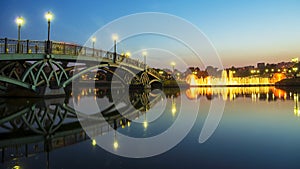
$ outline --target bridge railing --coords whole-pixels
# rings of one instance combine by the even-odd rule
[[[46,41],[38,41],[26,40],[22,40],[18,41],[18,40],[3,38],[5,39],[0,39],[0,53],[11,53],[9,54],[16,53],[45,53],[45,51]]]
[[[162,75],[158,73],[155,69],[151,68],[148,68],[147,71],[148,71],[154,75],[155,76],[159,78],[159,79],[163,79]]]
[[[49,47],[49,51],[47,48],[47,41],[27,40],[21,40],[19,41],[15,39],[2,38],[1,40],[0,38],[0,54],[14,54],[18,53],[23,54],[59,54],[64,55],[83,56],[100,57],[109,59],[113,60],[115,53],[109,51],[101,50],[72,43],[61,42],[51,41]],[[135,59],[129,58],[124,55],[118,54],[116,54],[116,60],[117,62],[121,62],[133,65],[140,68],[147,68],[147,65],[142,62]]]
[[[140,68],[145,68],[146,65],[142,62],[139,61],[135,59],[125,57],[121,55],[118,60],[118,61],[128,64],[133,65]]]
[[[77,55],[84,56],[92,56],[96,57],[111,58],[112,60],[113,52],[106,51],[88,47],[83,46],[75,44],[62,42],[51,42],[50,47],[51,47],[50,52],[51,50],[51,54],[55,54],[70,55],[79,56]],[[118,57],[118,54],[117,55]]]

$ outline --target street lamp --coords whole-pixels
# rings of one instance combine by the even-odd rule
[[[95,50],[95,46],[96,38],[94,36],[92,39],[93,51],[93,55],[91,56],[94,56]]]
[[[174,74],[175,68],[176,63],[175,62],[171,62],[171,64],[173,72]]]
[[[131,54],[128,50],[125,54],[125,57],[128,58],[132,55]]]
[[[117,45],[118,35],[117,34],[113,34],[112,38],[114,42],[114,50],[113,61],[115,64],[117,55],[116,49],[117,51]]]
[[[48,31],[47,46],[46,53],[49,54],[50,54],[50,23],[53,18],[53,14],[49,11],[45,14],[45,17],[48,22]]]
[[[299,69],[296,67],[291,68],[294,70],[292,71],[296,71],[295,72]]]
[[[23,25],[24,21],[25,20],[21,17],[17,17],[19,18],[16,18],[16,23],[18,26],[18,38],[17,49],[17,53],[21,52],[20,51],[20,34],[21,26]]]
[[[146,60],[147,52],[145,51],[143,51],[142,54],[144,58],[144,71],[146,71]]]

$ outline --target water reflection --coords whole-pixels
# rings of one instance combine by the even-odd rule
[[[111,146],[116,151],[123,147],[118,140],[118,131],[125,132],[129,135],[138,130],[129,130],[136,127],[144,131],[151,129],[151,113],[155,105],[160,104],[166,97],[168,102],[167,111],[170,115],[166,118],[175,119],[181,106],[177,99],[182,95],[193,101],[202,98],[209,100],[214,99],[221,99],[229,101],[234,101],[238,99],[247,99],[252,102],[264,101],[264,102],[287,101],[293,102],[294,107],[290,105],[290,113],[300,118],[299,98],[298,89],[280,89],[273,87],[232,87],[228,88],[190,88],[180,92],[179,88],[169,89],[164,89],[165,98],[161,97],[159,93],[151,91],[131,91],[128,97],[123,89],[114,90],[103,88],[92,89],[90,88],[83,88],[72,93],[70,97],[53,99],[20,99],[0,98],[0,158],[2,163],[10,161],[14,161],[12,168],[21,166],[18,160],[41,155],[45,155],[44,166],[49,167],[51,160],[50,155],[52,151],[58,149],[83,142],[89,140],[90,147],[98,145],[95,137],[108,134],[112,134],[112,138]],[[87,104],[87,98],[91,98],[97,102],[101,101],[107,103],[105,107],[101,107],[101,111],[93,113],[88,116],[82,112],[74,111],[76,105]],[[82,128],[80,122],[85,123],[89,123],[89,131],[94,132],[94,137],[90,138]],[[99,123],[99,114],[103,115],[103,121]],[[113,95],[117,95],[118,100],[116,101]],[[74,101],[75,105],[70,104]],[[78,118],[81,120],[79,123]]]
[[[293,100],[294,102],[294,115],[300,117],[299,98],[299,88],[287,88],[265,87],[227,87],[229,88],[222,87],[218,87],[200,88],[194,87],[196,88],[191,88],[187,89],[185,93],[188,99],[193,100],[200,99],[198,98],[205,97],[209,100],[216,98],[220,98],[226,101],[228,101],[226,100],[232,101],[238,98],[248,98],[252,100],[252,102],[261,101],[268,101],[266,102],[281,100]]]
[[[67,99],[63,98],[42,100],[38,99],[7,99],[1,99],[0,110],[1,119],[0,122],[0,138],[1,159],[2,163],[5,161],[14,160],[18,161],[19,158],[34,156],[46,152],[47,159],[46,164],[49,168],[49,152],[55,149],[77,143],[82,141],[88,139],[83,131],[77,121],[76,115],[73,110],[67,106]]]
[[[254,101],[261,100],[270,101],[274,101],[278,99],[283,100],[290,100],[294,99],[293,92],[291,91],[289,92],[285,90],[273,87],[220,87],[215,87],[211,88],[209,87],[199,88],[195,87],[197,88],[191,88],[187,89],[185,93],[187,97],[191,100],[192,100],[198,99],[203,96],[205,97],[209,100],[216,98],[221,98],[224,100],[229,100],[231,101],[238,98],[251,98],[253,102]]]
[[[112,93],[118,93],[124,95],[121,90],[95,89],[97,90],[83,89],[78,93],[72,93],[73,97],[49,99],[32,99],[24,98],[20,99],[0,98],[0,158],[2,163],[13,160],[17,164],[19,159],[23,159],[29,157],[38,156],[42,154],[46,155],[45,165],[49,168],[50,158],[49,153],[53,150],[79,143],[89,139],[78,120],[79,119],[91,119],[95,118],[97,114],[101,113],[104,119],[101,123],[90,123],[90,128],[97,128],[95,135],[102,135],[108,133],[111,126],[115,131],[119,128],[131,127],[131,119],[139,118],[142,114],[146,116],[146,112],[157,102],[154,102],[156,95],[149,96],[149,91],[131,91],[129,98],[130,106],[118,108],[116,104],[119,102],[112,103]],[[74,99],[76,104],[80,104],[81,97],[95,97],[104,100],[109,100],[112,104],[93,115],[87,117],[86,114],[76,111],[71,103]],[[118,148],[117,136],[115,132],[113,146],[117,150]],[[92,138],[91,145],[96,146],[96,140]],[[122,98],[118,101],[125,100]],[[152,100],[148,100],[150,97]]]
[[[75,108],[80,111],[84,111],[86,113],[79,114],[80,123],[91,138],[95,140],[94,142],[97,143],[98,142],[97,138],[102,136],[104,128],[108,131],[104,134],[110,138],[109,144],[112,143],[110,148],[112,148],[116,151],[121,146],[118,141],[118,135],[129,130],[121,130],[133,126],[133,130],[144,131],[138,136],[143,137],[147,132],[148,128],[150,124],[153,120],[153,116],[160,115],[157,113],[153,113],[153,107],[159,102],[164,100],[160,91],[153,90],[153,91],[148,90],[140,91],[130,91],[129,94],[127,90],[119,89],[118,90],[107,92],[108,95],[102,99],[97,98],[93,103],[86,103],[87,101],[91,101],[90,96],[84,98],[90,100],[75,100],[76,103]],[[102,121],[111,122],[109,126],[102,126]],[[89,104],[92,106],[85,107],[81,108],[80,104]],[[100,106],[102,112],[97,112],[97,110]],[[93,105],[100,105],[97,107],[92,108]],[[113,117],[113,122],[110,121]],[[129,133],[129,135],[134,133],[135,132]],[[78,97],[74,97],[75,99]]]
[[[172,109],[171,107],[172,116],[175,116],[177,111],[176,103],[175,98],[175,97],[173,94],[171,98],[172,104]]]
[[[297,92],[295,95],[294,93],[294,114],[298,117],[300,117],[299,101],[299,96]]]

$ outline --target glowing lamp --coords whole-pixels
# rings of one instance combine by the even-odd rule
[[[147,54],[146,50],[145,52],[144,50],[142,53],[143,56],[146,56]]]
[[[116,41],[118,40],[118,35],[117,34],[113,34],[112,37],[113,40]]]
[[[53,18],[53,15],[49,10],[45,15],[45,17],[49,23]]]
[[[16,22],[18,26],[22,26],[24,23],[24,19],[22,17],[18,17],[17,19],[16,17]]]
[[[130,57],[131,55],[131,53],[130,52],[126,52],[125,56]]]

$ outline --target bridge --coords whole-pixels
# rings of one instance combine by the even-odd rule
[[[79,83],[83,81],[104,82],[112,84],[112,81],[118,81],[121,86],[138,87],[142,88],[161,87],[161,78],[159,73],[145,64],[122,54],[83,46],[71,43],[50,41],[52,42],[44,41],[18,40],[3,38],[0,41],[0,93],[3,95],[20,96],[18,95],[31,96],[43,96],[62,95],[66,93],[66,88],[70,87],[75,81]],[[23,89],[23,93],[18,91]],[[15,90],[17,88],[20,90]]]

